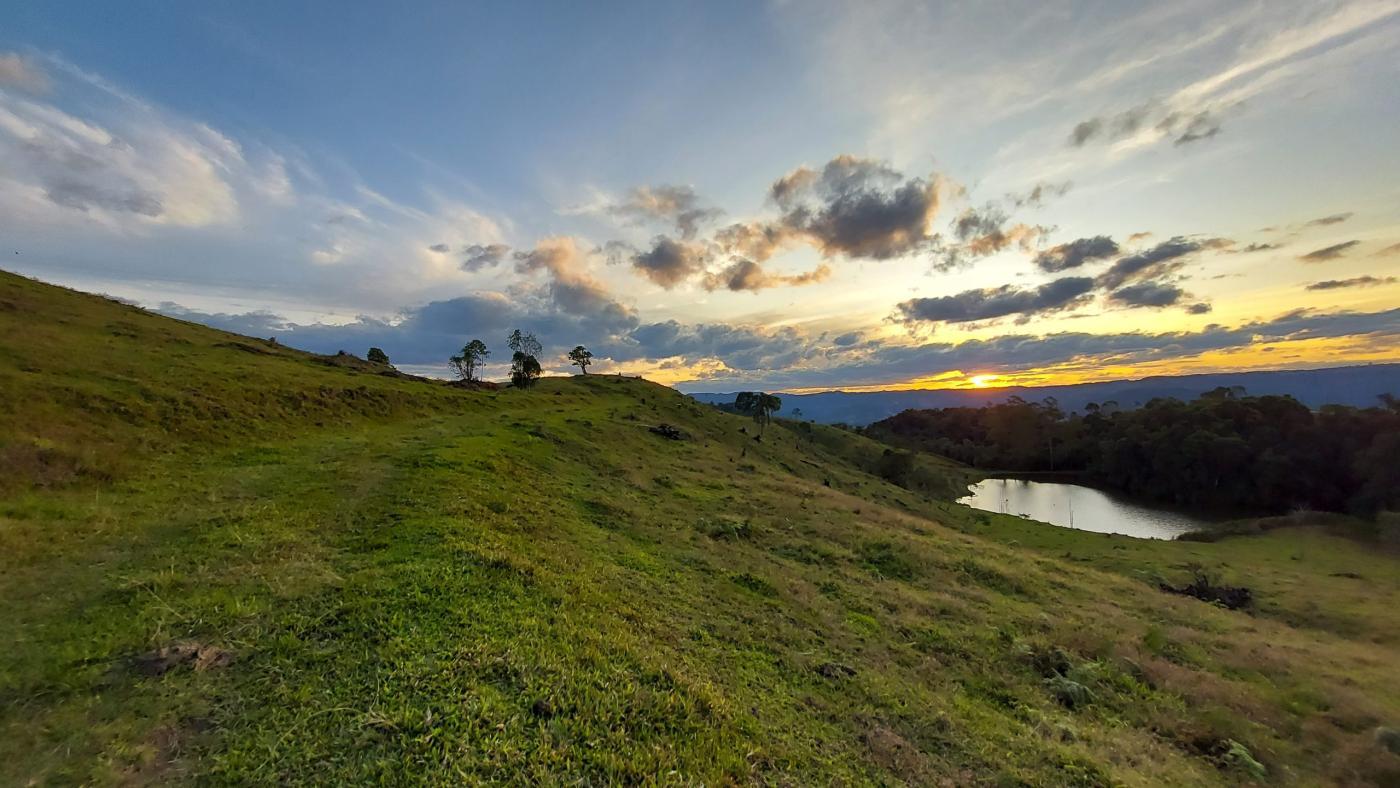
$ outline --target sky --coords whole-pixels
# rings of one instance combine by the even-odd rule
[[[0,45],[0,268],[130,301],[155,311],[324,353],[382,347],[401,370],[445,377],[447,358],[475,337],[492,349],[487,377],[504,375],[505,337],[515,327],[538,335],[549,373],[569,372],[566,351],[581,343],[595,354],[594,372],[637,374],[690,391],[814,391],[1055,384],[1181,373],[1400,361],[1400,1],[1024,2],[384,3],[50,3],[9,3]]]

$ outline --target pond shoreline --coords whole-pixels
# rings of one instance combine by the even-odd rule
[[[970,484],[968,494],[958,499],[958,503],[985,511],[1016,516],[1058,527],[1143,538],[1174,540],[1187,534],[1208,531],[1230,518],[1214,513],[1195,511],[1138,500],[1115,491],[1083,483],[1082,477],[1073,472],[1036,472],[985,476]]]

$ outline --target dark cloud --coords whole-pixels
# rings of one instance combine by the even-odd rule
[[[1211,304],[1203,302],[1197,302],[1186,307],[1186,310],[1189,314],[1196,315],[1208,314],[1214,310]]]
[[[1076,124],[1069,137],[1069,143],[1075,147],[1081,147],[1089,141],[1100,134],[1105,122],[1100,118],[1094,117]]]
[[[832,340],[833,344],[839,347],[847,347],[856,344],[861,341],[863,337],[863,333],[859,331],[852,331],[837,336]]]
[[[1379,286],[1393,284],[1400,280],[1395,277],[1377,277],[1368,275],[1341,280],[1328,280],[1315,282],[1306,286],[1306,290],[1315,291],[1349,288],[1359,288]]]
[[[1360,240],[1352,240],[1318,249],[1300,256],[1299,259],[1308,262],[1320,262],[1338,258],[1342,256],[1350,249],[1360,244]]]
[[[1072,188],[1072,182],[1066,181],[1056,184],[1043,182],[1037,183],[1028,191],[1020,194],[1012,193],[1007,195],[1007,201],[1016,208],[1036,208],[1043,207],[1050,199],[1063,196]]]
[[[1400,242],[1381,249],[1374,253],[1372,256],[1387,256],[1400,254]]]
[[[1107,236],[1100,235],[1088,238],[1083,238],[1051,248],[1037,255],[1034,261],[1039,268],[1048,272],[1057,272],[1079,267],[1087,262],[1117,255],[1120,249],[1117,243]]]
[[[1202,111],[1193,114],[1179,113],[1170,113],[1158,123],[1158,128],[1168,135],[1177,134],[1173,144],[1178,146],[1212,138],[1222,130],[1219,121],[1213,117],[1209,111]]]
[[[1326,226],[1338,224],[1346,221],[1353,216],[1353,212],[1345,212],[1322,217],[1306,222],[1304,226]]]
[[[654,220],[673,222],[682,239],[691,239],[695,237],[701,225],[721,215],[720,209],[702,207],[701,202],[692,187],[679,185],[640,186],[632,190],[624,201],[609,207],[608,212],[635,222]]]
[[[1275,250],[1281,248],[1281,244],[1269,243],[1252,243],[1238,250],[1240,253],[1250,253]]]
[[[1177,304],[1185,294],[1181,288],[1171,284],[1156,282],[1142,282],[1118,288],[1108,295],[1109,302],[1131,307],[1163,307]]]
[[[720,271],[707,274],[701,284],[706,290],[727,289],[731,291],[756,291],[781,286],[799,286],[821,282],[830,276],[832,270],[826,265],[820,265],[812,271],[794,275],[776,275],[768,272],[760,265],[747,259],[737,259]]]
[[[437,243],[427,247],[429,251],[440,254],[444,254],[450,252],[450,246],[445,243]],[[334,222],[334,220],[328,220]]]
[[[1098,277],[1098,286],[1111,290],[1117,289],[1127,282],[1155,278],[1175,270],[1185,263],[1187,257],[1200,251],[1226,248],[1233,244],[1231,240],[1220,238],[1199,239],[1177,236],[1141,252],[1118,259],[1113,266]]]
[[[463,248],[463,253],[462,269],[469,271],[478,271],[484,268],[497,265],[505,260],[510,248],[503,244],[492,244],[486,245],[474,244]]]
[[[831,270],[823,266],[805,275],[777,277],[765,274],[759,266],[787,246],[809,244],[827,258],[836,257],[882,260],[932,249],[935,239],[929,227],[941,204],[942,181],[937,178],[906,177],[883,162],[843,154],[831,160],[819,170],[801,166],[778,179],[769,188],[769,198],[781,211],[779,218],[733,223],[700,240],[683,228],[681,239],[658,235],[649,249],[632,251],[627,257],[639,274],[668,289],[702,273],[720,253],[735,258],[721,271],[710,271],[702,284],[711,288],[750,290],[780,285],[803,285],[825,278]],[[642,205],[661,204],[655,209],[628,208],[632,213],[665,214],[687,204],[691,193],[653,190],[634,194],[632,202]],[[609,260],[623,258],[624,243],[609,242]],[[1042,185],[1034,198],[1041,199],[1053,187]],[[1019,229],[1018,234],[1007,231],[1010,242],[1027,235]]]
[[[828,162],[819,173],[807,168],[800,168],[775,182],[770,190],[771,197],[785,212],[779,223],[787,232],[801,235],[828,257],[839,255],[879,260],[903,256],[924,249],[931,240],[929,227],[941,204],[938,179],[908,178],[881,162],[842,154]]]
[[[1068,277],[1053,281],[1032,289],[1018,289],[1008,285],[995,288],[969,290],[952,296],[912,299],[898,304],[899,320],[906,323],[921,322],[943,322],[956,323],[986,320],[1014,314],[1028,315],[1069,309],[1082,304],[1094,286],[1093,279],[1086,277]]]
[[[1210,110],[1185,111],[1167,109],[1161,102],[1151,101],[1111,116],[1097,116],[1078,123],[1069,134],[1068,144],[1074,147],[1082,147],[1092,140],[1111,142],[1129,137],[1151,124],[1164,136],[1173,138],[1174,145],[1179,146],[1212,138],[1221,132],[1221,123]]]
[[[1142,231],[1133,233],[1128,236],[1128,243],[1135,243],[1139,241],[1148,239],[1154,235],[1151,231]]]
[[[109,188],[98,184],[65,177],[61,177],[46,182],[45,194],[48,199],[58,205],[86,212],[91,208],[98,208],[116,212],[127,212],[150,217],[158,217],[165,211],[159,195],[135,187]]]
[[[711,256],[709,248],[703,244],[678,240],[662,235],[654,239],[651,249],[635,254],[632,259],[632,265],[636,270],[656,284],[666,289],[670,289],[703,271]]]

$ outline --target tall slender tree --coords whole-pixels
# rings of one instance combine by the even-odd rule
[[[449,360],[449,366],[462,380],[469,381],[475,380],[475,375],[490,354],[485,344],[480,339],[474,339],[464,346],[460,354],[452,356]]]

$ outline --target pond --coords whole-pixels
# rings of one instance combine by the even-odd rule
[[[1098,489],[1071,483],[1001,478],[987,478],[971,486],[971,493],[957,502],[986,511],[1015,515],[1060,526],[1103,533],[1113,533],[1142,538],[1174,539],[1186,532],[1208,527],[1212,521],[1176,511],[1143,505]]]

